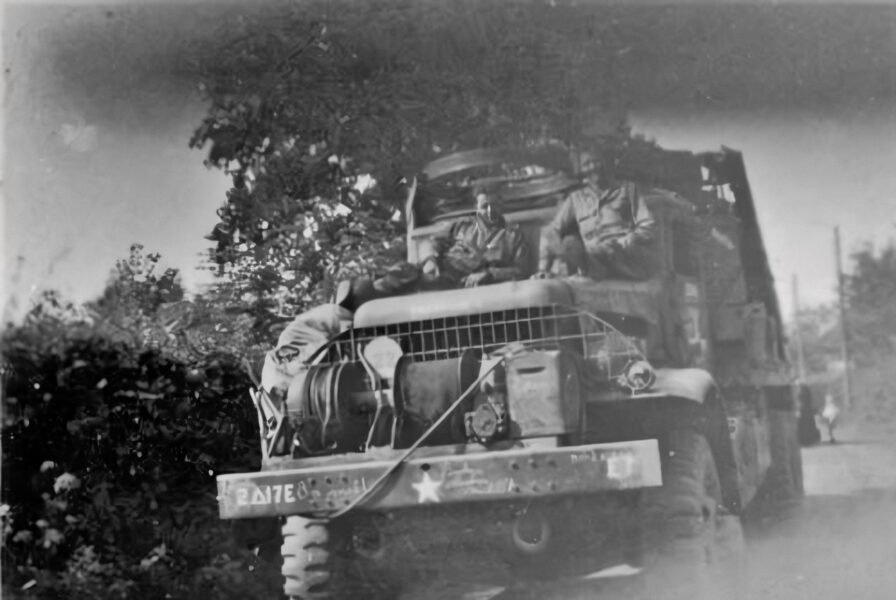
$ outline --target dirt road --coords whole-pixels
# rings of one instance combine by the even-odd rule
[[[800,508],[779,520],[768,518],[763,522],[747,524],[749,575],[745,591],[747,599],[830,600],[848,598],[867,600],[889,600],[896,597],[896,438],[888,437],[885,432],[863,433],[854,425],[838,434],[839,444],[825,444],[803,449],[806,496]]]
[[[896,436],[880,428],[873,434],[854,425],[838,432],[838,444],[823,443],[803,450],[806,497],[800,505],[783,512],[756,518],[745,523],[746,549],[741,582],[730,597],[745,600],[890,600],[896,597]],[[586,584],[571,583],[567,586],[517,591],[481,588],[477,589],[431,590],[421,598],[460,598],[467,600],[518,600],[522,598],[565,600],[603,599],[634,600],[637,596],[631,577],[606,577]]]

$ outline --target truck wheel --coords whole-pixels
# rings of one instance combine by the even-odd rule
[[[771,463],[756,498],[759,506],[764,508],[797,504],[803,496],[803,474],[801,452],[798,436],[797,416],[790,411],[769,410],[769,438]]]
[[[377,529],[378,521],[363,521],[347,518],[331,521],[289,515],[283,523],[281,553],[283,561],[281,571],[285,581],[284,590],[289,600],[329,600],[361,598],[368,600],[381,600],[398,597],[399,583],[387,572],[390,558]]]
[[[648,596],[652,598],[683,598],[720,597],[716,586],[723,583],[722,573],[743,550],[743,536],[739,517],[729,514],[722,505],[721,486],[710,446],[702,435],[688,430],[679,430],[668,433],[664,450],[663,487],[645,490],[642,497],[642,552]]]
[[[330,532],[325,521],[298,516],[288,516],[282,526],[282,540],[281,552],[283,560],[282,573],[285,579],[284,589],[287,596],[292,600],[328,600],[333,596],[330,592],[330,583],[333,565],[333,557],[331,553]]]

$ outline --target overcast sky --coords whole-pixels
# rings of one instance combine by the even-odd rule
[[[195,270],[228,182],[225,177],[202,166],[203,153],[186,148],[190,135],[205,110],[183,61],[191,45],[209,37],[225,20],[218,5],[84,5],[80,3],[58,6],[7,4],[4,18],[5,130],[3,238],[5,298],[14,297],[22,307],[37,290],[52,288],[77,301],[98,295],[115,260],[125,256],[132,241],[162,253],[168,264],[181,268],[188,287],[203,279]],[[760,15],[748,38],[732,46],[724,34],[698,47],[683,45],[677,73],[665,68],[659,74],[683,82],[679,89],[696,90],[698,101],[644,94],[633,113],[634,126],[670,149],[711,150],[724,145],[743,151],[784,313],[790,313],[790,277],[798,272],[803,305],[834,300],[833,226],[840,225],[845,253],[865,242],[883,243],[896,233],[896,25],[891,10],[854,19],[796,18],[790,25],[778,15]],[[701,69],[712,71],[719,59],[735,55],[746,63],[727,77],[703,77]],[[787,41],[807,25],[815,28],[811,52]],[[769,38],[784,43],[788,55],[768,54]],[[644,84],[649,88],[654,67],[645,63]],[[718,29],[718,16],[706,25]],[[774,78],[789,77],[782,86]]]
[[[184,282],[189,287],[207,276],[194,270],[209,243],[202,237],[212,229],[228,183],[226,176],[203,167],[203,152],[188,149],[189,137],[203,116],[204,106],[180,61],[194,27],[213,11],[171,6],[121,7],[114,3],[101,6],[61,6],[7,5],[4,25],[6,82],[5,183],[4,204],[6,282],[21,308],[40,289],[58,289],[68,298],[83,301],[99,294],[116,260],[127,256],[131,243],[143,243],[148,251],[160,251],[166,264],[181,268]]]

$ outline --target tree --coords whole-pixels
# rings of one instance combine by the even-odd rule
[[[848,316],[851,335],[851,348],[858,358],[863,359],[873,358],[875,354],[891,353],[896,345],[896,248],[891,242],[879,252],[868,246],[852,255],[853,268],[852,273],[846,276],[846,282],[849,312]]]
[[[878,252],[869,245],[851,255],[851,271],[844,276],[846,294],[850,352],[859,366],[878,365],[881,357],[891,355],[896,345],[896,247],[891,243]],[[839,311],[835,305],[823,305],[801,310],[797,323],[804,349],[807,366],[810,373],[822,374],[828,371],[830,363],[842,360],[842,337]]]
[[[546,3],[421,2],[403,0],[367,3],[332,2],[273,8],[254,17],[241,17],[237,31],[223,32],[221,41],[200,58],[201,87],[210,102],[209,113],[193,135],[192,146],[208,146],[208,164],[231,174],[234,183],[219,213],[221,222],[209,236],[216,244],[213,254],[222,274],[251,295],[255,313],[284,308],[289,312],[327,296],[332,278],[340,273],[372,269],[403,254],[399,214],[404,197],[401,181],[417,172],[425,162],[448,150],[498,145],[524,146],[555,138],[569,144],[588,131],[590,109],[612,106],[616,90],[609,84],[620,43],[613,22],[587,16],[577,21]]]
[[[135,243],[131,245],[128,258],[117,261],[101,297],[91,304],[98,309],[108,312],[126,311],[132,314],[136,312],[151,314],[163,303],[183,300],[184,294],[177,269],[167,268],[161,274],[157,273],[162,255],[155,253],[145,253],[143,245]]]
[[[791,341],[798,335],[802,344],[806,369],[809,374],[821,374],[827,371],[829,362],[840,358],[841,353],[839,334],[839,314],[835,305],[821,305],[812,307],[802,308],[791,326],[798,329],[792,332]],[[794,347],[792,357],[796,356]]]

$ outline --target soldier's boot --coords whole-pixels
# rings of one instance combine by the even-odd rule
[[[374,299],[388,295],[380,292],[375,288],[374,283],[369,277],[357,277],[350,280],[346,280],[340,281],[337,285],[334,297],[333,303],[352,312],[354,312],[364,303]]]
[[[423,275],[421,267],[406,261],[401,261],[389,267],[383,275],[373,281],[373,285],[375,292],[384,296],[398,295],[413,290],[420,282]]]

